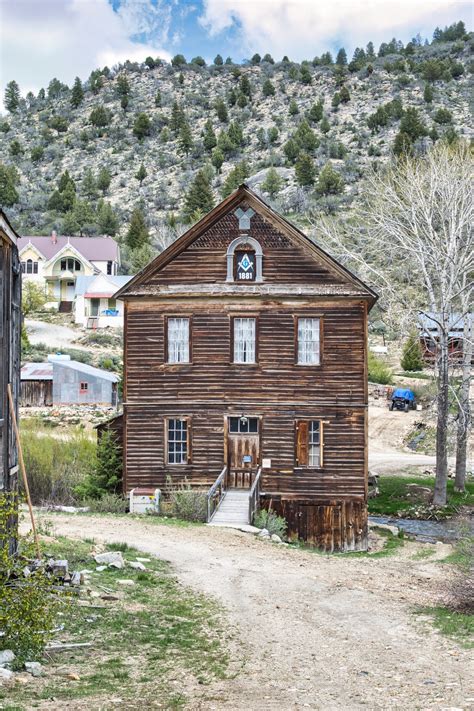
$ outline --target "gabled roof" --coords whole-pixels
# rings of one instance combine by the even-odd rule
[[[68,244],[75,248],[84,258],[90,261],[118,261],[119,253],[119,248],[117,242],[112,238],[107,236],[101,237],[57,236],[54,242],[50,236],[25,236],[18,239],[18,247],[20,252],[31,243],[44,257],[48,261],[58,254]]]
[[[111,294],[120,288],[124,287],[133,277],[133,275],[129,276],[121,275],[108,275],[101,273],[91,276],[81,276],[77,277],[75,287],[75,295],[80,296],[86,294],[97,279],[103,279],[107,281],[111,288],[110,291]],[[103,296],[105,297],[108,292],[104,292]]]
[[[55,368],[66,368],[87,374],[95,377],[104,379],[113,382],[119,382],[120,378],[116,374],[73,360],[67,361],[59,361],[53,361],[53,372]]]
[[[124,298],[135,295],[133,290],[139,287],[146,287],[139,292],[145,294],[147,281],[150,277],[169,263],[226,214],[235,208],[244,201],[264,218],[270,222],[279,230],[302,247],[327,268],[349,285],[351,294],[365,298],[373,305],[378,298],[375,292],[347,269],[340,264],[321,248],[314,243],[299,229],[273,210],[267,203],[247,186],[243,184],[233,193],[225,199],[152,261],[142,270],[124,287],[115,294],[115,298]],[[245,293],[257,290],[255,285],[239,285],[240,293]],[[173,289],[164,287],[163,293]],[[216,285],[212,289],[215,293]]]
[[[13,228],[10,223],[6,215],[0,207],[0,229],[8,240],[13,244],[16,245],[18,244],[21,238]]]

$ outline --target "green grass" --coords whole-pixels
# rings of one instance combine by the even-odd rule
[[[434,379],[434,375],[420,371],[403,371],[401,372],[395,372],[394,375],[398,377],[411,378],[421,379],[426,380],[430,380]]]
[[[75,699],[88,699],[89,706],[105,708],[111,697],[119,697],[126,708],[137,698],[143,707],[154,707],[158,701],[161,708],[180,709],[189,701],[183,689],[192,689],[193,697],[205,701],[205,686],[216,680],[226,678],[229,660],[220,639],[230,636],[223,626],[218,606],[212,601],[181,586],[166,562],[150,557],[146,572],[130,568],[95,571],[96,565],[91,556],[93,544],[58,537],[58,542],[46,545],[45,555],[68,558],[71,569],[80,570],[86,568],[93,571],[90,587],[101,594],[107,593],[119,597],[116,601],[104,601],[100,597],[88,598],[84,590],[81,595],[81,606],[75,597],[67,603],[58,620],[64,627],[54,640],[68,642],[92,642],[92,648],[63,652],[45,661],[48,673],[45,677],[33,681],[26,687],[0,688],[0,708],[30,708],[54,697],[59,705]],[[126,561],[131,561],[142,554],[125,544],[108,545],[107,550],[120,550]],[[118,581],[125,578],[134,580],[134,586],[122,586]],[[75,682],[62,675],[71,671],[80,676]],[[1,706],[8,699],[9,707]]]
[[[426,615],[430,617],[434,626],[444,635],[453,638],[464,647],[468,649],[474,648],[474,615],[453,611],[448,608],[437,606],[435,607],[424,607],[416,609],[416,613]]]
[[[399,476],[380,476],[378,485],[380,492],[377,497],[369,499],[368,506],[369,514],[395,516],[400,513],[407,515],[417,502],[413,499],[408,498],[408,484],[412,483],[433,489],[435,481],[433,477],[421,478],[411,478]],[[448,500],[448,505],[439,509],[436,514],[440,517],[452,515],[462,506],[474,506],[474,483],[470,482],[465,485],[467,490],[465,494],[454,492],[454,482],[450,479],[447,484]]]
[[[386,539],[383,548],[377,552],[365,551],[335,552],[331,554],[308,544],[302,541],[295,541],[290,544],[289,550],[293,549],[302,550],[315,554],[324,556],[333,555],[348,557],[359,557],[382,558],[394,554],[398,549],[404,545],[404,539],[403,532],[398,536],[394,536],[391,532],[384,529],[376,529],[378,534]]]

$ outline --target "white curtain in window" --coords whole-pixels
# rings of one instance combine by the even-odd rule
[[[317,318],[298,318],[298,363],[316,365],[320,364],[320,320]]]
[[[256,320],[253,318],[234,318],[234,363],[255,363],[255,346]]]
[[[189,318],[170,318],[168,321],[168,363],[185,363],[189,362]]]

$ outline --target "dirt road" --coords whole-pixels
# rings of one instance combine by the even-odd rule
[[[85,346],[74,342],[80,335],[70,327],[57,324],[53,324],[37,320],[26,319],[25,323],[29,340],[33,344],[42,343],[51,348],[73,348],[83,350],[88,350]]]
[[[215,702],[207,703],[206,709],[242,711],[262,711],[298,709],[468,709],[474,700],[474,693],[469,691],[469,653],[436,632],[428,621],[413,614],[413,606],[435,604],[439,585],[447,576],[447,567],[435,561],[447,555],[449,547],[438,544],[432,557],[423,560],[415,557],[421,544],[407,543],[396,556],[378,559],[326,556],[267,543],[238,531],[205,527],[178,528],[130,518],[43,514],[52,524],[54,533],[75,537],[92,537],[97,541],[118,542],[125,541],[148,554],[153,554],[172,562],[180,582],[218,599],[232,631],[227,642],[236,666],[242,665],[236,677],[216,684],[209,690]],[[192,708],[205,708],[197,702]]]

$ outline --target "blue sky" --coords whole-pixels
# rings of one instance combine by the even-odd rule
[[[463,19],[470,30],[472,26],[472,3],[462,0],[4,0],[0,0],[0,90],[12,79],[17,80],[23,94],[30,90],[36,92],[55,76],[70,85],[77,74],[84,81],[93,69],[127,60],[143,61],[148,55],[169,59],[178,52],[190,59],[199,54],[211,62],[217,53],[238,61],[249,57],[255,52],[270,53],[278,60],[285,54],[295,61],[310,59],[328,49],[334,51],[343,44],[350,56],[356,46],[365,46],[370,39],[377,46],[395,36],[405,42],[418,33],[431,39],[433,29]]]

